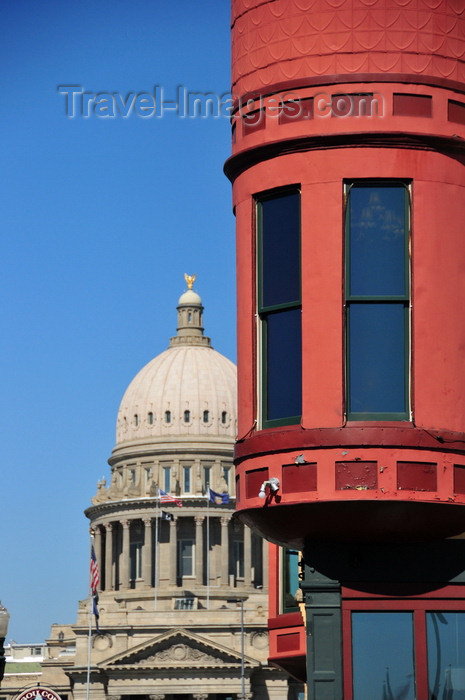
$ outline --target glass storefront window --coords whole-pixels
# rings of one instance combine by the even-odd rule
[[[352,612],[352,619],[353,700],[384,700],[388,699],[416,700],[415,683],[413,625],[413,612]]]
[[[428,672],[429,700],[465,700],[465,612],[428,612],[426,616],[427,628]]]

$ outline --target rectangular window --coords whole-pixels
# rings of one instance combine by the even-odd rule
[[[346,264],[345,285],[346,319],[346,407],[348,420],[409,420],[410,318],[410,277],[409,244],[410,228],[409,189],[406,183],[392,181],[388,182],[365,181],[348,184],[346,188]]]
[[[139,540],[137,541],[132,541],[130,544],[130,576],[133,581],[142,579],[142,549],[143,543]]]
[[[428,654],[428,672],[429,696],[430,700],[437,698],[445,698],[449,700],[465,698],[465,612],[447,612],[430,612],[426,613]]]
[[[244,577],[244,544],[242,540],[234,540],[233,545],[234,574],[236,579]]]
[[[409,612],[353,612],[352,617],[352,652],[353,674],[353,700],[372,700],[384,698],[403,698],[403,700],[415,700],[415,670],[413,630],[413,614]]]
[[[190,493],[191,489],[191,468],[186,466],[184,467],[183,468],[183,489],[184,493]]]
[[[178,558],[178,578],[180,579],[186,576],[191,578],[194,574],[194,540],[190,539],[180,539],[178,542],[177,552]]]
[[[299,609],[296,596],[299,590],[299,552],[291,549],[283,548],[280,550],[281,564],[281,605],[283,613],[293,612]]]
[[[163,485],[164,483],[163,490],[167,493],[169,493],[171,489],[171,469],[170,467],[167,467],[163,468]]]
[[[298,423],[301,417],[302,405],[302,371],[301,294],[300,250],[300,192],[295,188],[256,198],[257,239],[257,270],[258,276],[257,295],[261,350],[260,416],[263,427],[268,427]]]
[[[207,490],[211,485],[211,471],[213,469],[209,466],[204,466],[203,469],[203,486],[205,493]]]

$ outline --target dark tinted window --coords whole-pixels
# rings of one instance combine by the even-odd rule
[[[406,272],[406,238],[407,234],[406,217],[406,190],[404,186],[384,186],[374,187],[353,185],[350,190],[349,222],[350,236],[349,262],[350,266],[349,277],[350,281],[349,294],[353,296],[370,295],[385,295],[389,296],[406,294],[408,282]]]
[[[399,413],[405,411],[406,395],[406,377],[405,356],[406,334],[406,312],[403,304],[377,303],[355,304],[350,306],[348,314],[349,328],[349,354],[348,371],[349,393],[349,413],[382,413],[386,412]]]
[[[266,420],[272,420],[287,417],[301,416],[302,399],[301,378],[302,369],[301,312],[300,308],[268,314],[265,322],[266,326]]]
[[[259,230],[261,241],[261,265],[262,269],[261,280],[261,293],[260,306],[267,307],[300,301],[300,196],[298,192],[291,192],[269,199],[265,199],[259,203]]]

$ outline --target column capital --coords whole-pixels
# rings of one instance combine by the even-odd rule
[[[123,528],[126,529],[130,527],[131,520],[129,519],[123,519],[125,520],[121,520],[120,522]]]
[[[221,526],[223,527],[227,526],[229,524],[230,518],[225,516],[223,516],[220,518]]]
[[[201,694],[193,694],[193,696],[194,700],[208,700],[208,694],[204,693],[199,693]]]
[[[152,518],[147,516],[147,517],[142,518],[142,520],[144,524],[146,527],[150,526],[152,522]]]
[[[105,525],[104,526],[106,530],[107,531],[111,531],[113,528],[113,523],[111,522],[107,522],[103,524]]]
[[[194,520],[196,524],[197,525],[201,525],[205,519],[205,516],[194,516]]]
[[[165,694],[151,694],[147,697],[149,697],[149,700],[165,700]]]

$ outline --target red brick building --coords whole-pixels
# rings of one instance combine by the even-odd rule
[[[276,582],[270,601],[271,659],[300,678],[307,677],[309,698],[317,700],[463,700],[465,691],[465,491],[465,209],[465,3],[453,0],[232,0],[233,152],[224,169],[232,182],[237,235],[239,426],[235,457],[239,519],[284,549],[270,556],[270,581]],[[304,628],[289,579],[298,559],[293,552],[303,552]]]

